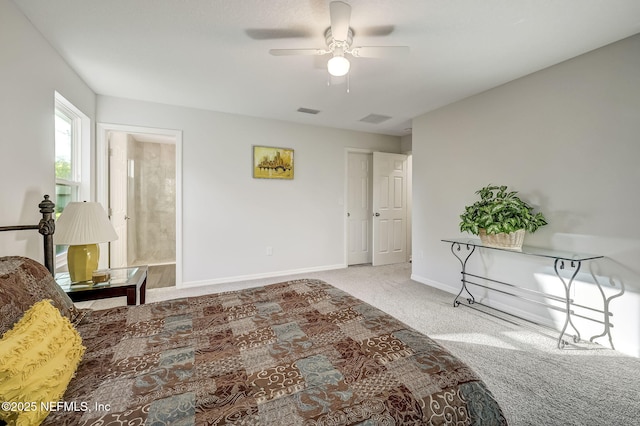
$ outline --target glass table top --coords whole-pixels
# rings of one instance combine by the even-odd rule
[[[95,283],[91,281],[87,281],[72,283],[68,272],[59,273],[55,275],[55,280],[62,289],[66,292],[70,292],[119,287],[141,284],[147,274],[148,266],[134,266],[136,267],[116,268],[98,270],[101,272],[108,272],[111,278],[105,282]]]
[[[454,238],[452,239],[444,239],[440,241],[456,244],[466,245],[508,252],[518,253],[535,256],[572,261],[583,261],[603,258],[605,256],[591,254],[542,248],[524,245],[521,249],[511,249],[488,246],[483,244],[480,239],[468,238]]]

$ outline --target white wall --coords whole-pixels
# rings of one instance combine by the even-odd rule
[[[593,262],[594,273],[601,279],[613,278],[626,286],[626,295],[611,301],[614,346],[624,352],[640,356],[640,229],[637,225],[640,208],[640,138],[640,34],[419,117],[414,120],[412,144],[414,173],[413,252],[413,277],[419,281],[455,292],[459,289],[460,265],[440,239],[468,235],[459,233],[458,224],[463,208],[475,200],[475,191],[488,183],[508,185],[545,213],[550,224],[526,238],[524,244],[606,255],[606,260]],[[562,285],[553,279],[549,262],[493,252],[478,258],[473,267],[493,275],[503,275],[532,288]],[[512,303],[515,309],[527,309],[531,318],[553,321],[553,315],[546,311],[489,296],[487,303]],[[581,284],[585,292],[594,290],[592,285]]]
[[[345,267],[344,226],[345,150],[348,146],[397,153],[400,148],[400,139],[395,137],[294,124],[222,113],[98,96],[97,122],[183,130],[183,286],[202,285],[246,278],[267,276],[297,271]],[[295,180],[252,179],[252,144],[294,148]],[[266,256],[267,245],[273,248],[273,256]]]
[[[95,94],[49,45],[10,0],[0,0],[0,126],[2,133],[0,144],[0,157],[2,164],[0,171],[0,225],[37,224],[40,218],[37,206],[44,194],[49,194],[53,200],[55,194],[54,147],[54,92],[56,90],[93,120],[95,113]],[[0,233],[0,255],[25,255],[43,262],[42,239],[36,230]]]
[[[474,198],[473,191],[488,183],[508,184],[545,212],[551,224],[528,238],[528,244],[604,254],[608,259],[595,262],[595,276],[612,278],[626,286],[626,295],[612,302],[614,345],[624,352],[640,355],[640,267],[640,229],[635,226],[639,207],[640,159],[640,37],[638,35],[417,118],[413,125],[413,277],[456,293],[460,267],[440,239],[458,235],[458,215]],[[99,96],[97,121],[183,130],[183,248],[185,284],[204,284],[291,271],[344,266],[344,158],[346,146],[392,152],[402,151],[399,138],[299,125]],[[54,91],[58,91],[92,119],[96,117],[96,95],[60,57],[9,0],[0,0],[0,124],[3,134],[0,150],[3,166],[0,175],[0,224],[35,224],[40,219],[36,207],[44,193],[54,195]],[[254,143],[295,148],[296,179],[290,182],[251,179],[251,147]],[[0,255],[21,254],[42,260],[41,239],[34,230],[0,234]],[[506,273],[535,288],[543,287],[550,272],[547,263],[518,261],[518,268],[508,267]],[[517,262],[505,255],[489,254],[474,265],[499,274],[498,265]],[[529,309],[533,318],[552,319],[547,311]],[[273,256],[266,256],[265,247],[273,246]]]

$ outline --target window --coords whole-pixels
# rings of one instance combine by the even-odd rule
[[[79,161],[80,155],[80,147],[78,142],[79,122],[68,110],[61,105],[56,105],[55,114],[55,163],[56,185],[56,219],[67,204],[72,201],[77,201],[79,198],[79,194],[81,175],[80,176],[81,165]]]
[[[55,183],[56,187],[55,198],[56,209],[55,214],[56,220],[69,202],[89,199],[90,178],[89,169],[89,163],[90,123],[88,117],[58,93],[55,92],[55,110],[54,114],[55,132]],[[56,246],[56,254],[60,255],[66,253],[66,246]],[[58,256],[58,264],[65,261],[64,256]]]

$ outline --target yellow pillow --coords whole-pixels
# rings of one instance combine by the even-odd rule
[[[0,412],[0,418],[9,424],[24,425],[39,425],[49,413],[48,403],[60,401],[76,369],[85,350],[81,338],[68,319],[60,314],[59,310],[52,305],[50,300],[43,300],[34,304],[12,328],[4,334],[0,343],[0,402],[3,402]]]

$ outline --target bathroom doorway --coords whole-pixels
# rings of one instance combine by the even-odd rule
[[[148,265],[149,269],[147,288],[175,286],[178,280],[177,265],[178,256],[179,175],[178,166],[179,144],[178,135],[151,129],[129,128],[104,128],[104,143],[107,155],[105,166],[107,171],[105,200],[111,220],[119,236],[118,240],[109,244],[109,268]]]

